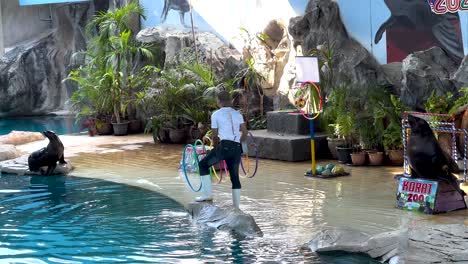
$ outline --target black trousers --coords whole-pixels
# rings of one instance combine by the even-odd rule
[[[241,189],[241,186],[239,178],[239,167],[242,151],[241,144],[233,141],[227,140],[222,140],[213,150],[208,153],[206,157],[202,159],[199,163],[199,167],[200,175],[208,175],[210,167],[219,162],[225,159],[228,170],[230,174],[230,178],[232,185],[232,189]]]

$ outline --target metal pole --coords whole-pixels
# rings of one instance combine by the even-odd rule
[[[310,135],[311,153],[311,174],[314,175],[316,174],[316,170],[315,151],[315,145],[314,124],[314,120],[312,119],[309,121],[310,125]]]
[[[189,1],[190,11],[191,25],[193,40],[194,45],[195,49],[196,62],[199,63],[198,56],[198,49],[196,43],[195,33],[194,28],[193,14],[192,10],[193,10],[192,6],[192,2],[191,0]]]

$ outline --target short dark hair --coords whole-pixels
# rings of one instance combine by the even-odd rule
[[[224,102],[227,103],[232,101],[231,95],[227,91],[223,90],[218,93],[217,97],[220,102]]]

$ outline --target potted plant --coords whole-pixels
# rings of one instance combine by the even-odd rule
[[[403,165],[403,149],[402,130],[401,125],[395,122],[391,122],[384,132],[383,143],[391,164],[392,165]]]
[[[113,134],[113,130],[111,122],[111,117],[106,117],[102,116],[100,117],[98,116],[95,121],[96,125],[96,129],[98,134],[101,135],[109,135]]]
[[[340,128],[339,124],[333,123],[335,124],[329,124],[328,127],[333,128],[331,129],[335,132],[329,134],[328,138],[327,136],[327,141],[329,149],[333,159],[338,159],[339,161],[339,156],[338,152],[337,147],[340,146],[340,148],[345,145],[346,145],[346,143],[345,139],[341,136],[343,134],[340,132]]]
[[[344,140],[344,144],[336,146],[336,149],[339,162],[347,164],[351,164],[352,162],[351,153],[356,149],[354,145],[357,141],[356,139],[358,132],[356,128],[356,116],[359,111],[360,106],[356,96],[352,90],[352,86],[344,84],[334,88],[329,97],[327,105],[325,107],[329,108],[328,112],[325,116],[327,120],[334,119],[334,133],[338,138],[342,138]]]
[[[375,166],[378,165],[382,165],[384,156],[384,153],[381,151],[383,146],[383,121],[377,113],[372,113],[374,109],[370,109],[373,107],[369,107],[361,113],[357,123],[358,128],[360,136],[360,140],[361,144],[367,155],[369,161],[369,165]]]
[[[345,144],[336,146],[339,163],[350,164],[352,163],[352,158],[351,154],[356,150],[354,143],[356,142],[356,132],[354,128],[354,123],[355,121],[353,113],[349,112],[348,114],[338,116],[336,125],[339,127],[340,135],[344,140]]]
[[[206,109],[200,109],[197,107],[185,105],[183,107],[184,113],[185,111],[184,117],[191,121],[193,123],[192,124],[189,129],[189,135],[190,141],[193,141],[197,139],[201,139],[203,136],[207,126],[206,124],[208,123],[210,118],[210,114],[208,110]]]

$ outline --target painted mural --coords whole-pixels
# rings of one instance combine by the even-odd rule
[[[460,61],[468,51],[468,12],[437,14],[433,13],[427,0],[336,0],[340,7],[343,21],[349,33],[370,51],[377,58],[380,63],[386,63],[402,61],[408,54],[435,46],[443,47],[453,59]],[[197,31],[211,31],[240,50],[243,44],[239,36],[241,27],[245,28],[251,32],[261,32],[271,19],[281,19],[287,22],[291,17],[302,15],[308,3],[307,0],[146,0],[139,0],[147,10],[147,19],[142,21],[143,27],[161,26],[172,27],[189,30],[192,16],[194,25]]]

